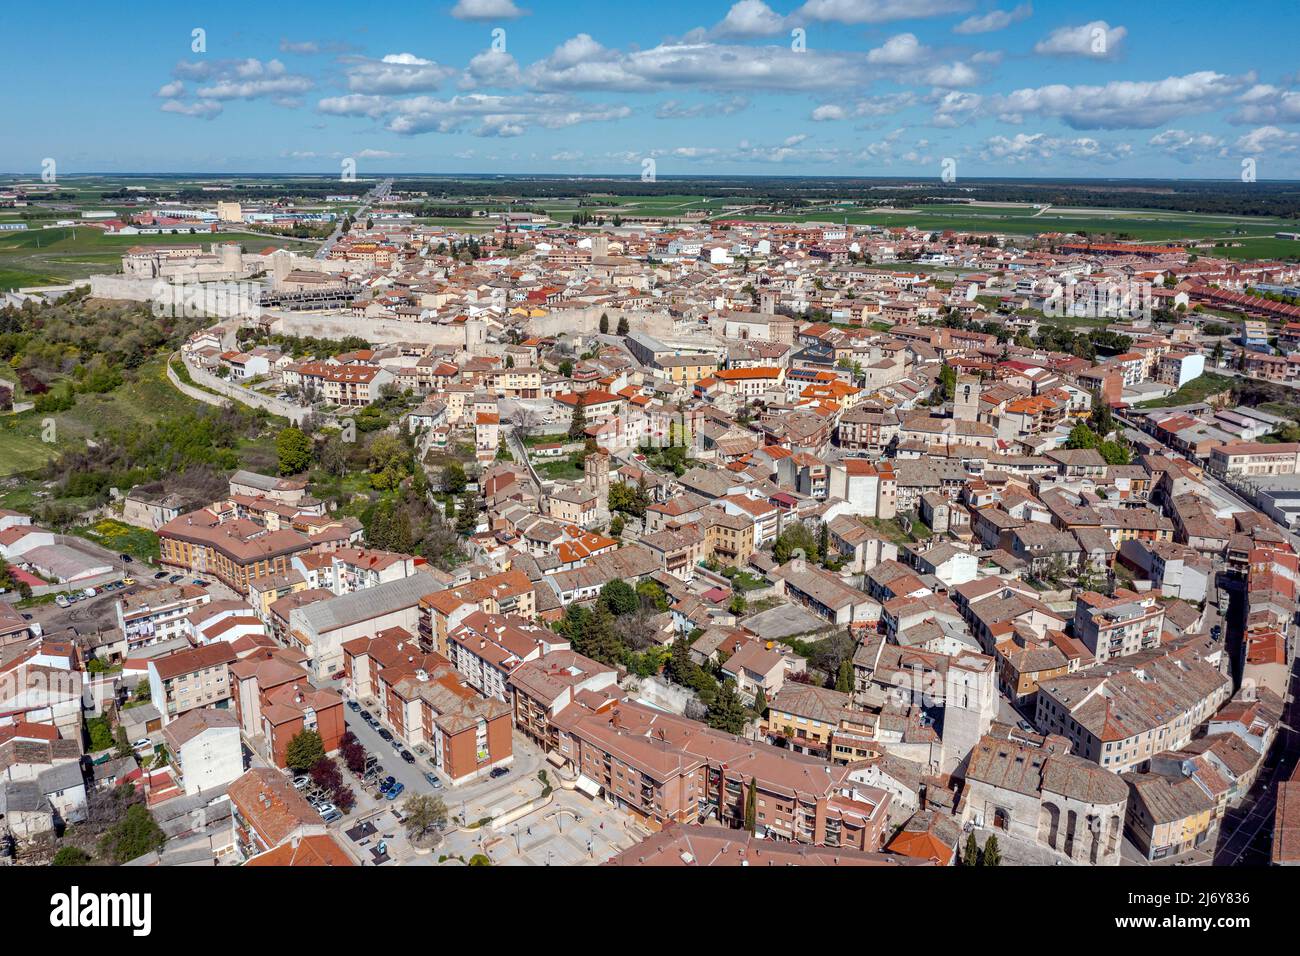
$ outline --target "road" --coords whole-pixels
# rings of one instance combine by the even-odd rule
[[[386,179],[374,186],[362,199],[362,203],[352,216],[353,222],[362,219],[372,204],[386,197],[393,184],[393,179]],[[314,258],[320,260],[325,259],[334,245],[343,234],[343,220],[340,220],[331,234],[314,254]]]
[[[1215,852],[1215,864],[1241,866],[1268,865],[1270,861],[1272,834],[1278,784],[1288,779],[1300,758],[1300,734],[1294,729],[1297,715],[1296,700],[1300,690],[1300,681],[1293,670],[1288,694],[1277,738],[1251,791],[1242,802],[1228,811],[1223,819]]]

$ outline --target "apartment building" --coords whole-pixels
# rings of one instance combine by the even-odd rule
[[[1091,591],[1081,592],[1076,599],[1074,619],[1074,635],[1100,663],[1160,646],[1165,616],[1164,608],[1152,593],[1142,595],[1120,587],[1111,598]]]
[[[1231,442],[1211,449],[1208,467],[1210,471],[1225,477],[1246,477],[1296,474],[1300,467],[1300,443]]]
[[[1160,649],[1132,655],[1115,664],[1102,665],[1071,675],[1044,681],[1039,686],[1034,724],[1042,731],[1070,739],[1074,753],[1115,773],[1141,767],[1157,754],[1185,746],[1198,726],[1216,712],[1231,694],[1231,681],[1206,654],[1213,656],[1208,645],[1190,645],[1171,652]]]
[[[127,656],[137,649],[187,634],[189,630],[187,617],[191,611],[208,603],[212,599],[207,589],[193,584],[182,583],[144,589],[114,601],[114,610],[117,626],[127,641]]]
[[[164,726],[192,709],[228,706],[231,698],[229,667],[237,659],[232,646],[228,642],[222,641],[182,651],[149,660],[147,670],[151,702],[160,712]]]
[[[312,543],[306,536],[292,530],[270,531],[249,519],[233,518],[223,521],[207,508],[176,517],[159,528],[160,563],[190,574],[207,574],[215,577],[242,595],[249,593],[249,582],[256,577],[288,573],[293,555],[312,549]]]
[[[673,823],[696,823],[713,819],[732,828],[743,826],[745,802],[751,785],[755,795],[756,831],[773,840],[871,850],[880,849],[886,836],[890,793],[851,782],[846,767],[717,731],[690,720],[626,700],[613,700],[593,709],[580,701],[553,715],[557,744],[554,753],[578,774],[577,789],[632,814],[643,825],[654,831]]]

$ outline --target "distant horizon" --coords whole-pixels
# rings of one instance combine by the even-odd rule
[[[227,179],[257,177],[334,179],[342,184],[385,179],[441,178],[498,179],[508,180],[537,178],[560,180],[638,182],[640,177],[633,173],[490,172],[372,171],[357,174],[355,180],[338,180],[336,172],[253,170],[237,172],[187,170],[174,172],[158,171],[107,171],[59,172],[59,180],[104,177],[131,178],[168,178],[197,177]],[[659,175],[654,182],[685,182],[724,179],[811,181],[875,181],[923,184],[932,183],[947,188],[960,189],[963,183],[996,182],[1031,183],[1226,183],[1240,183],[1239,179],[1218,177],[1130,176],[1126,177],[1074,176],[967,176],[953,182],[945,182],[938,176],[913,175],[732,173],[719,171],[707,173]],[[0,177],[40,182],[40,174],[0,171]],[[1293,178],[1259,178],[1256,183],[1300,184],[1300,176]],[[39,184],[57,188],[57,182]]]

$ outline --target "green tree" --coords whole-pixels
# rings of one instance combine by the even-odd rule
[[[321,737],[315,730],[305,729],[294,736],[290,741],[286,751],[285,758],[286,766],[298,772],[306,772],[326,756]]]
[[[100,838],[100,853],[119,864],[123,864],[161,847],[166,841],[166,836],[142,802],[129,807],[122,819],[115,824]]]
[[[620,514],[616,514],[612,520],[610,525],[609,532],[610,536],[616,538],[621,538],[625,528],[625,518]]]
[[[85,866],[90,863],[92,857],[83,850],[74,846],[63,846],[55,855],[52,861],[52,865],[58,867]]]
[[[472,535],[478,526],[479,518],[477,507],[477,500],[475,494],[467,491],[462,495],[459,506],[459,510],[456,521],[456,531],[460,534],[466,536]]]
[[[728,605],[728,609],[731,614],[737,616],[744,614],[747,607],[747,602],[743,594],[738,591],[734,592]]]
[[[742,732],[746,721],[746,711],[738,695],[733,681],[727,680],[722,685],[708,711],[707,722],[710,727],[737,735]]]
[[[744,809],[744,827],[751,833],[756,832],[757,822],[757,801],[756,782],[755,778],[751,778],[747,790]]]
[[[567,434],[571,440],[581,439],[585,437],[586,424],[585,412],[581,402],[581,396],[574,408]]]
[[[279,475],[299,474],[310,466],[312,458],[312,448],[310,439],[301,429],[291,426],[280,431],[276,443]]]
[[[657,613],[669,610],[669,602],[666,590],[660,583],[652,579],[645,579],[636,586],[636,591],[643,604]]]
[[[418,840],[446,826],[450,816],[444,801],[438,796],[426,794],[414,794],[403,803],[404,824],[408,836],[414,840]]]
[[[1066,449],[1096,449],[1101,443],[1101,438],[1086,423],[1080,422],[1071,429],[1065,445]]]
[[[468,479],[463,465],[458,461],[453,459],[443,467],[440,478],[440,485],[443,492],[450,495],[460,495],[468,485]]]
[[[636,611],[640,605],[640,599],[632,586],[622,579],[613,579],[605,584],[601,589],[598,599],[599,606],[603,607],[617,617]]]
[[[853,663],[851,659],[846,659],[841,662],[837,671],[836,679],[835,690],[844,693],[852,693],[854,688],[854,680]]]
[[[802,551],[806,559],[813,562],[817,561],[819,556],[818,543],[812,532],[803,523],[796,523],[786,530],[777,538],[773,548],[773,555],[778,563],[783,564],[795,556],[795,551]]]
[[[762,687],[759,687],[755,697],[753,708],[754,712],[760,717],[766,716],[768,709],[768,704],[765,693]]]
[[[620,316],[617,327],[617,335],[622,336],[628,335],[630,330],[629,324],[626,316]]]
[[[999,845],[996,835],[990,835],[984,847],[980,862],[980,866],[991,867],[999,866],[1001,861]]]
[[[961,856],[961,862],[963,866],[971,867],[979,865],[979,849],[975,834],[973,830],[968,836],[964,849]]]
[[[608,334],[609,330],[609,319],[607,313],[602,313],[599,322],[599,330],[601,334]]]
[[[1131,460],[1131,454],[1127,445],[1121,441],[1104,441],[1098,446],[1098,450],[1103,459],[1110,465],[1129,465]]]

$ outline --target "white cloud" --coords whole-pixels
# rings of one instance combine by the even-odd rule
[[[366,94],[389,94],[434,91],[447,79],[455,74],[456,70],[410,53],[387,54],[379,60],[360,58],[350,61],[346,69],[348,88],[354,92]]]
[[[1012,137],[997,135],[986,140],[980,153],[980,158],[987,162],[1020,163],[1052,161],[1062,156],[1105,164],[1127,158],[1133,150],[1128,143],[1104,144],[1090,137],[1081,137],[1069,139],[1053,137],[1043,133],[1028,134],[1019,133]]]
[[[1032,15],[1032,4],[1026,3],[1009,10],[994,9],[985,14],[971,16],[953,28],[953,32],[965,35],[982,34],[1002,30]]]
[[[1105,20],[1098,20],[1079,26],[1059,28],[1035,45],[1034,50],[1037,54],[1050,55],[1079,56],[1097,59],[1111,59],[1117,56],[1122,41],[1127,34],[1126,28],[1121,26],[1111,27]]]
[[[519,67],[514,57],[505,51],[488,50],[478,54],[471,59],[465,70],[460,83],[461,88],[468,89],[480,87],[503,88],[518,86],[521,80]]]
[[[349,94],[342,96],[324,98],[318,102],[317,107],[320,112],[334,115],[379,117],[388,110],[389,101],[386,97],[360,94]]]
[[[1256,156],[1263,154],[1285,154],[1294,153],[1300,146],[1300,133],[1284,130],[1272,125],[1257,128],[1241,136],[1233,145],[1236,150]]]
[[[184,84],[181,80],[176,80],[165,84],[157,90],[156,96],[162,98],[174,98],[184,96],[185,92]]]
[[[631,115],[631,108],[625,105],[595,104],[583,102],[558,94],[528,94],[505,96],[471,93],[444,99],[426,96],[398,99],[341,97],[319,101],[318,108],[325,113],[383,118],[386,130],[403,135],[414,135],[431,132],[452,133],[468,131],[480,136],[513,137],[521,135],[530,127],[560,129],[584,123],[616,120]]]
[[[1213,153],[1222,153],[1224,144],[1222,139],[1207,133],[1193,133],[1178,129],[1167,129],[1153,136],[1148,141],[1148,145],[1155,148],[1184,163],[1189,163]]]
[[[709,33],[714,36],[729,38],[751,38],[772,36],[786,31],[788,20],[775,12],[762,0],[740,0],[729,9],[726,16]]]
[[[405,155],[404,153],[378,149],[366,148],[357,153],[358,158],[365,159],[390,159],[399,158]]]
[[[842,106],[837,104],[824,104],[815,108],[811,115],[811,119],[818,122],[825,121],[837,121],[847,119],[849,115],[848,111]]]
[[[911,33],[904,33],[889,38],[882,46],[870,50],[867,55],[868,62],[878,65],[901,66],[911,66],[926,59],[932,54],[929,49],[920,44],[916,36]]]
[[[528,11],[521,9],[511,0],[458,0],[450,14],[455,18],[465,20],[492,20],[513,19],[527,15]]]
[[[1007,122],[1017,122],[1026,114],[1058,118],[1073,129],[1155,128],[1179,117],[1214,110],[1252,81],[1251,77],[1233,77],[1211,71],[1202,71],[1181,76],[1175,76],[1156,81],[1113,81],[1102,86],[1060,84],[1016,90],[1009,94],[991,97],[992,112]]]
[[[280,51],[286,53],[302,55],[314,55],[321,52],[320,45],[315,41],[292,41],[285,39],[281,39],[279,47]]]
[[[861,118],[871,119],[892,115],[918,103],[918,98],[912,92],[901,92],[881,96],[861,98],[847,105],[835,103],[818,105],[813,111],[810,118],[815,121],[828,121]]]
[[[710,100],[705,102],[687,105],[675,100],[666,100],[656,109],[655,116],[660,119],[684,119],[730,115],[737,113],[748,107],[750,100],[741,96],[734,96],[724,100]]]
[[[549,57],[531,64],[524,72],[524,80],[539,89],[641,92],[678,87],[742,90],[756,89],[795,90],[836,89],[861,85],[869,81],[871,67],[862,53],[818,49],[796,52],[787,46],[722,45],[705,42],[680,42],[626,52],[607,49],[586,34],[580,34],[561,45]]]
[[[1284,122],[1288,123],[1300,122],[1300,91],[1290,90],[1267,84],[1256,84],[1240,96],[1237,101],[1240,105],[1227,119],[1234,124],[1250,124]]]
[[[908,19],[917,19],[963,12],[971,7],[969,0],[809,0],[797,11],[796,16],[809,20],[850,24],[880,23]]]
[[[310,91],[314,86],[314,80],[304,75],[289,73],[281,61],[273,59],[264,62],[254,58],[219,61],[211,64],[205,63],[178,64],[176,72],[206,81],[208,85],[199,88],[196,93],[200,98],[220,100],[251,99],[265,97],[282,98]]]
[[[164,112],[174,113],[180,115],[197,118],[210,119],[220,114],[223,110],[222,104],[215,100],[204,99],[188,102],[173,99],[163,103],[160,108]]]

